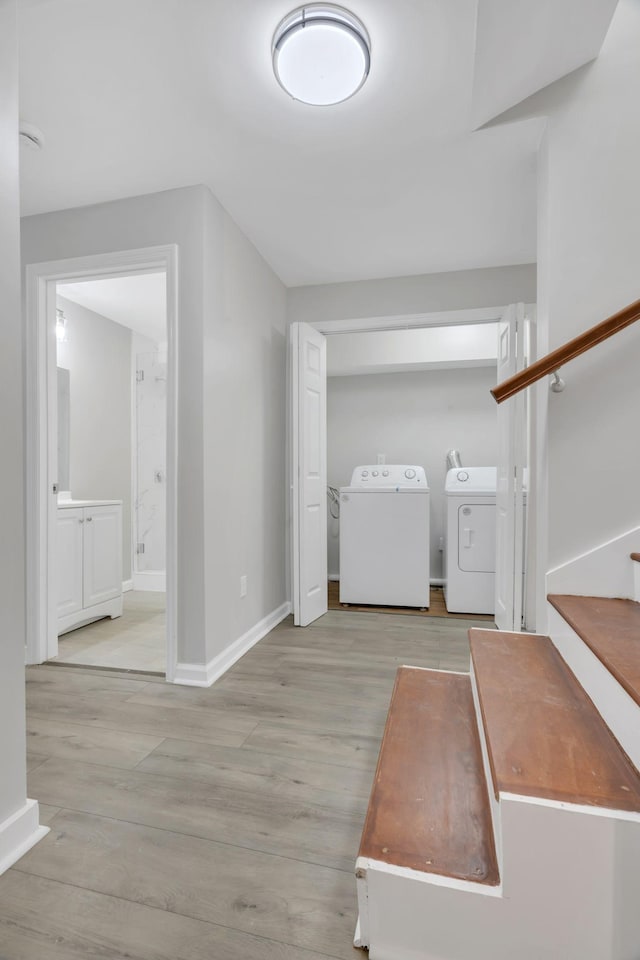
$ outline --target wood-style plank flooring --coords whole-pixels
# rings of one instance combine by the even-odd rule
[[[378,605],[364,605],[350,604],[344,607],[340,602],[340,585],[338,581],[328,581],[328,604],[329,610],[340,610],[346,612],[371,612],[386,613],[425,617],[452,618],[456,619],[494,622],[494,615],[482,614],[464,614],[449,613],[445,604],[444,593],[442,586],[430,586],[430,605],[426,610],[414,607],[398,607]]]
[[[29,795],[37,799],[52,832],[0,879],[0,957],[4,960],[123,960],[315,960],[363,956],[351,946],[357,912],[353,869],[396,668],[402,664],[468,670],[468,622],[366,613],[330,613],[309,628],[297,629],[288,618],[209,689],[177,687],[150,676],[124,676],[50,665],[27,670]]]

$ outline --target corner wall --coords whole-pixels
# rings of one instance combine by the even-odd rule
[[[523,113],[549,116],[542,154],[539,212],[539,258],[541,283],[538,315],[540,328],[551,350],[640,297],[640,192],[637,185],[640,166],[640,132],[636,93],[640,88],[640,5],[634,0],[621,0],[599,58],[529,101]],[[640,501],[637,478],[640,472],[640,431],[637,424],[640,407],[640,325],[636,324],[574,361],[561,372],[567,386],[562,394],[549,393],[546,383],[541,388],[548,396],[548,522],[542,516],[542,538],[549,536],[546,570],[557,567],[640,524]]]
[[[2,313],[2,349],[0,353],[0,440],[2,451],[2,481],[0,502],[0,607],[2,614],[0,652],[0,874],[31,847],[48,829],[38,827],[38,804],[26,798],[25,669],[25,564],[24,541],[23,355],[20,299],[18,141],[18,83],[16,5],[12,0],[0,0],[0,250],[0,302]]]
[[[225,648],[242,637],[246,646],[275,617],[282,618],[286,595],[285,568],[285,514],[287,487],[285,471],[286,396],[285,381],[286,339],[286,288],[211,193],[206,201],[204,258],[205,294],[204,342],[205,346],[204,392],[205,556],[207,659],[214,674],[225,660]],[[246,577],[246,596],[241,597],[240,577]],[[234,653],[245,650],[241,642]]]

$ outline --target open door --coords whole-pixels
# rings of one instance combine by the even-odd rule
[[[326,427],[326,343],[324,335],[305,323],[293,323],[290,328],[292,435],[292,600],[295,625],[306,626],[328,611],[327,577],[327,513],[326,489],[327,481],[326,452],[327,448]]]
[[[527,446],[526,401],[522,392],[498,406],[498,460],[497,464],[495,618],[499,630],[520,631],[522,627],[524,587],[524,547],[525,525],[524,498],[524,469]],[[497,374],[499,383],[525,367],[526,322],[524,304],[508,306],[498,326],[498,355]]]

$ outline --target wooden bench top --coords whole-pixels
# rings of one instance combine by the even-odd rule
[[[472,657],[487,740],[494,785],[497,793],[507,793],[617,810],[640,812],[640,777],[608,729],[591,701],[565,663],[549,638],[522,634],[472,629],[470,633]]]
[[[631,697],[640,705],[640,605],[632,600],[562,595],[549,595],[549,601],[606,667]]]
[[[490,812],[490,802],[483,767],[469,676],[401,666],[397,674],[361,842],[359,856],[424,872],[492,885],[500,883]]]

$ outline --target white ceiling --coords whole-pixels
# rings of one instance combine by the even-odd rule
[[[365,23],[373,40],[370,79],[353,99],[331,108],[313,108],[288,99],[274,78],[270,60],[270,39],[279,20],[297,4],[291,0],[21,0],[21,117],[41,127],[47,142],[42,152],[22,151],[23,214],[30,214],[197,183],[207,183],[287,285],[402,275],[528,262],[535,260],[535,158],[540,130],[536,120],[472,133],[473,118],[510,106],[595,48],[613,0],[513,0],[520,18],[519,49],[527,64],[523,81],[521,61],[511,50],[496,59],[495,52],[515,25],[505,14],[511,0],[349,0],[349,6]],[[578,39],[562,11],[578,4],[593,11]],[[545,11],[545,33],[529,29],[530,7]],[[550,50],[546,38],[557,24],[557,43]],[[474,104],[474,63],[479,97]],[[482,49],[476,50],[476,16]]]
[[[158,343],[166,342],[166,279],[164,273],[146,273],[98,280],[57,284],[56,291],[60,296],[77,303]]]

